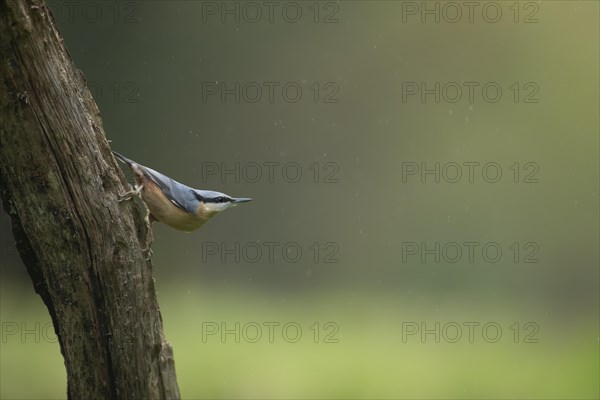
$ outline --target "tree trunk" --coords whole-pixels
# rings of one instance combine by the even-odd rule
[[[126,399],[156,399],[179,398],[172,349],[163,334],[161,317],[155,291],[151,264],[143,250],[147,233],[141,212],[134,201],[118,203],[118,194],[128,190],[128,185],[109,149],[97,107],[92,98],[82,75],[74,66],[43,0],[0,0],[0,192],[5,210],[9,213],[18,249],[37,292],[42,298],[50,313],[67,369],[69,399],[121,398]]]

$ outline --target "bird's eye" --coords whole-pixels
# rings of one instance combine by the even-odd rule
[[[222,203],[226,201],[226,198],[224,197],[218,197],[217,199],[216,197],[216,202],[218,203]]]

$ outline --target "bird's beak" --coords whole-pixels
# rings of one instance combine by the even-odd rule
[[[248,202],[252,200],[252,198],[234,198],[233,201],[234,204]]]

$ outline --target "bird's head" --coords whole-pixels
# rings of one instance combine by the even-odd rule
[[[195,194],[200,203],[200,211],[203,215],[205,217],[209,218],[226,209],[237,205],[241,203],[248,202],[252,200],[251,198],[235,198],[223,193],[213,191],[201,190],[195,190]]]

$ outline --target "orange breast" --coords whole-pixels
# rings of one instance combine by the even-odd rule
[[[208,219],[199,215],[191,214],[181,209],[168,199],[155,183],[148,179],[144,179],[144,187],[142,191],[142,198],[155,219],[175,229],[188,232],[194,231],[202,226]]]

